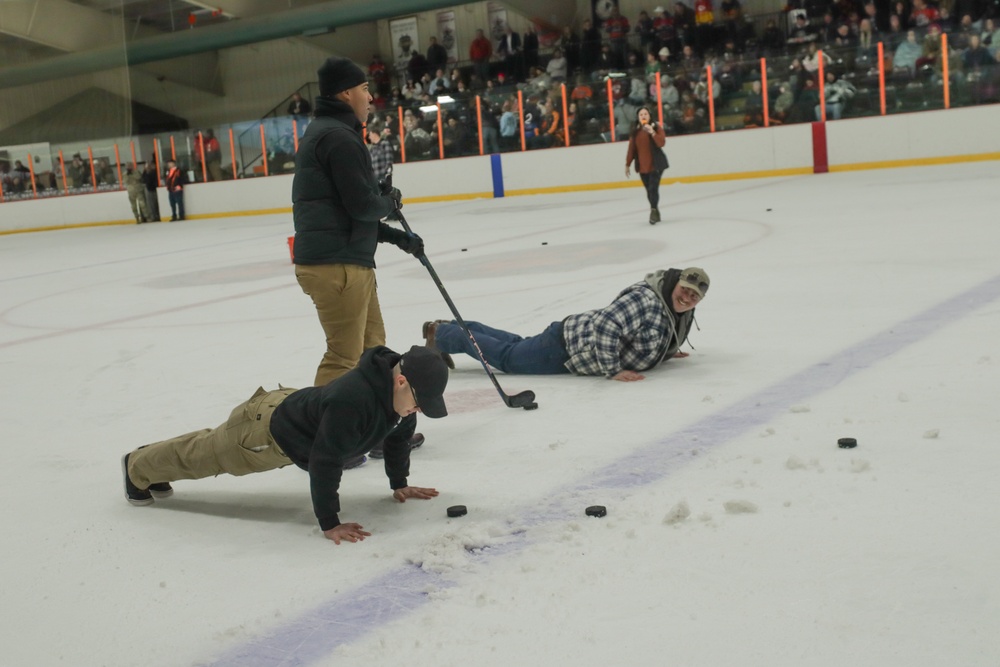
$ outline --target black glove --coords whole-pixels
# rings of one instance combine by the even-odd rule
[[[394,210],[398,210],[402,208],[402,196],[400,190],[390,185],[385,181],[379,181],[380,194],[390,197],[394,203]]]
[[[421,237],[412,233],[407,233],[396,241],[396,245],[405,252],[419,258],[423,257],[424,253],[424,244]]]

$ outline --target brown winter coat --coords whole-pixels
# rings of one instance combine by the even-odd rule
[[[661,149],[665,143],[665,133],[659,124],[654,123],[652,126],[656,133],[651,136],[645,130],[641,129],[630,137],[626,161],[626,166],[631,165],[636,158],[638,162],[637,173],[649,173],[654,170],[652,142]]]

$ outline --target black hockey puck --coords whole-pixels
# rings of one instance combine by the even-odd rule
[[[542,242],[541,245],[547,245],[547,242]]]
[[[523,407],[524,410],[534,410],[538,408],[538,405],[535,401],[531,403],[524,406]]]
[[[461,517],[467,514],[467,509],[465,505],[455,505],[447,508],[447,516],[451,518]]]
[[[461,250],[462,252],[466,252],[467,250],[467,248],[462,248]]]
[[[607,511],[605,506],[597,505],[586,507],[585,512],[587,516],[598,517],[603,517],[607,515]]]
[[[857,447],[857,440],[854,438],[839,438],[838,441],[838,448],[849,449]]]

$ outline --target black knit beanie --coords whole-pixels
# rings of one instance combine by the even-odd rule
[[[329,57],[318,71],[319,91],[321,97],[331,97],[338,93],[362,84],[367,81],[367,77],[363,70],[350,60],[345,58]]]

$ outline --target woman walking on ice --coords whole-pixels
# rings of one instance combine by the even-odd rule
[[[650,110],[646,107],[640,107],[636,115],[636,121],[630,133],[625,170],[626,177],[630,176],[633,163],[645,187],[647,198],[651,207],[649,223],[654,225],[661,220],[658,208],[660,179],[662,172],[670,166],[662,149],[665,143],[665,134],[661,125],[652,121]]]

